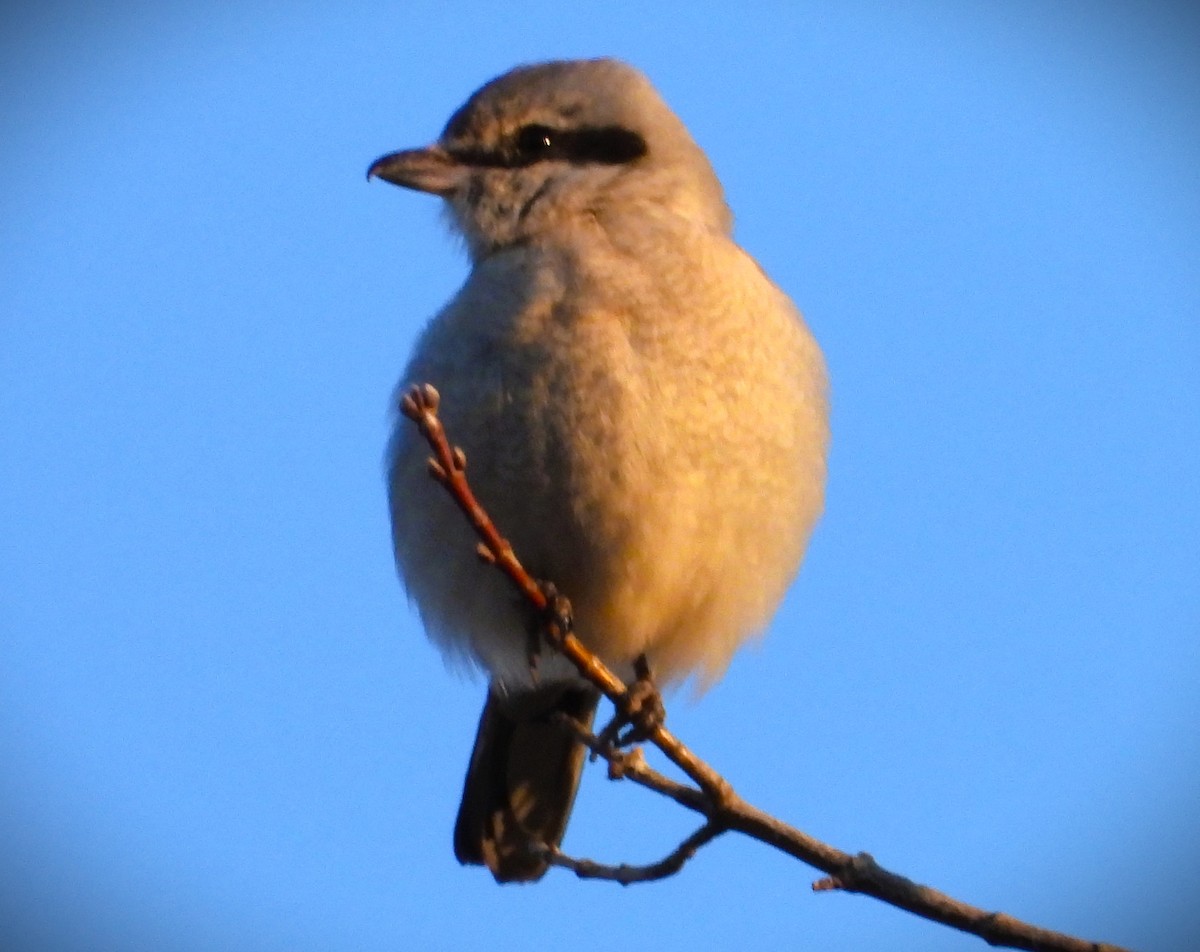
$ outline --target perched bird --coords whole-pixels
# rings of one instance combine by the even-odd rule
[[[400,384],[431,383],[442,393],[441,417],[451,438],[465,450],[473,490],[532,575],[552,582],[572,601],[576,635],[616,671],[627,676],[643,657],[662,684],[720,677],[738,646],[765,626],[797,570],[822,504],[828,436],[825,372],[820,351],[793,305],[731,237],[732,219],[719,182],[704,153],[642,73],[612,58],[521,66],[484,85],[452,116],[435,145],[383,155],[367,175],[441,197],[469,252],[471,269],[465,284],[423,331]],[[398,420],[389,450],[390,507],[397,568],[431,638],[450,660],[486,670],[491,682],[469,767],[453,841],[460,862],[486,865],[500,882],[537,880],[548,866],[530,844],[560,844],[575,795],[585,750],[551,720],[557,710],[590,725],[599,698],[561,658],[544,658],[535,679],[527,652],[530,621],[499,572],[480,563],[466,520],[427,479],[426,448],[407,420]]]

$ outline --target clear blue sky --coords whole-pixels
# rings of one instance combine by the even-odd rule
[[[1170,952],[1200,932],[1200,23],[1185,2],[655,5],[599,3],[132,4],[29,4],[0,24],[0,900],[6,949],[354,952],[404,949],[655,948],[966,950],[983,944],[860,897],[809,894],[815,873],[757,844],[727,836],[670,883],[624,890],[556,874],[534,888],[501,888],[451,858],[450,826],[484,688],[444,671],[393,579],[381,469],[390,391],[418,329],[466,273],[433,199],[363,180],[367,163],[383,152],[427,142],[474,87],[519,61],[610,53],[644,68],[710,153],[737,216],[739,239],[805,310],[832,368],[835,434],[827,509],[803,571],[767,636],[699,704],[675,698],[670,724],[748,798],[818,836],[976,903],[1070,932]],[[654,860],[690,829],[693,818],[639,790],[609,783],[590,769],[566,846],[607,862]]]

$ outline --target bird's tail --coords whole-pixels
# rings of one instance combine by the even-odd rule
[[[454,833],[454,852],[460,863],[486,865],[498,882],[531,882],[542,878],[548,867],[547,861],[529,850],[530,843],[558,846],[565,832],[588,750],[556,721],[559,712],[590,728],[600,696],[592,688],[560,684],[546,685],[518,695],[504,696],[492,686],[483,710],[466,778]]]

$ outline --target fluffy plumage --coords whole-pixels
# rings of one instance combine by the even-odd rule
[[[625,674],[643,653],[662,682],[716,679],[740,644],[764,627],[794,575],[822,505],[827,437],[826,383],[821,354],[792,303],[731,239],[731,217],[713,169],[682,124],[638,71],[614,60],[556,62],[519,68],[485,85],[453,116],[435,146],[381,157],[370,174],[444,197],[471,254],[471,272],[464,286],[424,330],[400,384],[430,382],[443,394],[441,414],[450,436],[466,450],[473,489],[532,574],[554,582],[573,601],[577,635],[607,663]],[[469,529],[451,503],[431,488],[424,466],[427,451],[405,421],[399,421],[389,451],[389,483],[396,564],[430,636],[449,657],[486,669],[493,692],[478,740],[501,736],[512,759],[514,731],[495,727],[542,717],[572,673],[559,659],[542,668],[544,703],[533,703],[526,654],[527,619],[499,574],[478,563]],[[556,785],[561,817],[530,837],[560,839],[579,771],[571,744],[547,744],[537,741],[562,769],[510,777],[477,750],[472,763],[488,763],[487,780],[472,766],[463,803],[478,849],[456,848],[463,861],[486,862],[500,880],[538,878],[545,865],[487,859],[496,828],[513,829],[513,805]]]

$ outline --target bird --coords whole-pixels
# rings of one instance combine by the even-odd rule
[[[796,307],[733,238],[733,219],[713,165],[643,72],[615,58],[523,64],[484,84],[452,115],[433,145],[387,153],[370,164],[367,177],[440,197],[470,261],[466,281],[422,330],[396,392],[422,382],[437,387],[444,428],[466,455],[473,491],[533,577],[550,581],[571,600],[575,634],[624,678],[646,665],[659,685],[708,687],[722,675],[738,647],[763,631],[797,572],[824,502],[829,435],[827,377],[821,350]],[[561,713],[590,729],[600,696],[561,658],[549,657],[530,670],[530,619],[501,576],[478,559],[471,530],[451,501],[429,487],[426,449],[408,421],[397,416],[385,459],[395,565],[427,633],[453,668],[486,673],[489,684],[454,828],[454,852],[460,863],[486,866],[498,883],[537,882],[565,833],[587,751],[556,719]]]

